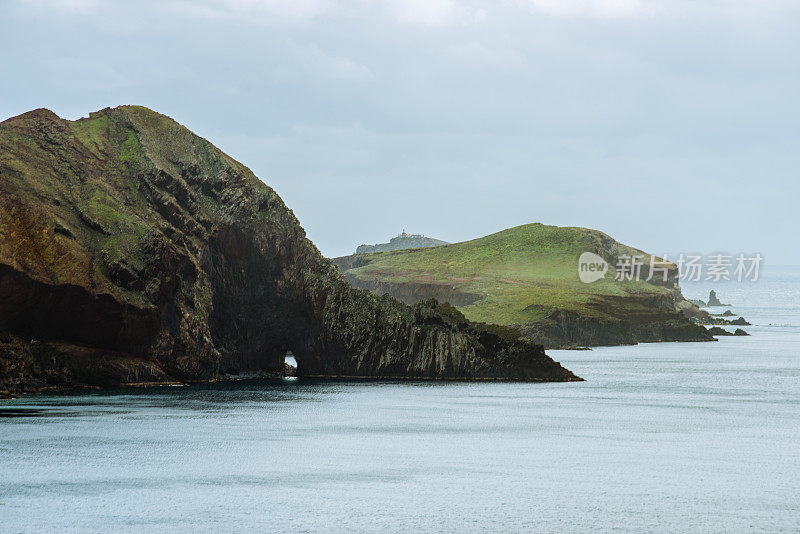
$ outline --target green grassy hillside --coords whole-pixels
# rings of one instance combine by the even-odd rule
[[[391,294],[408,302],[434,295],[441,300],[459,300],[458,295],[469,294],[473,296],[458,307],[470,320],[507,325],[534,325],[542,323],[558,311],[602,324],[623,322],[648,323],[676,319],[675,300],[682,300],[677,285],[677,268],[670,263],[668,282],[659,281],[660,286],[644,281],[614,281],[614,266],[619,255],[641,255],[643,263],[649,265],[651,255],[621,244],[599,231],[572,227],[557,227],[534,223],[513,228],[471,241],[431,248],[373,253],[335,260],[353,285]],[[590,284],[582,283],[578,277],[578,257],[586,251],[598,254],[609,262],[610,268],[605,278]]]
[[[525,323],[541,319],[553,308],[579,311],[583,314],[604,314],[602,310],[588,305],[600,296],[670,295],[670,290],[642,281],[614,282],[612,272],[608,272],[605,279],[589,284],[582,283],[577,276],[578,257],[585,251],[596,252],[605,257],[615,253],[642,254],[649,263],[650,255],[619,245],[617,251],[603,249],[603,243],[611,239],[599,232],[580,228],[562,228],[535,223],[512,228],[476,240],[432,248],[386,252],[370,254],[368,264],[347,272],[363,280],[374,279],[397,284],[407,283],[444,284],[456,287],[458,291],[480,294],[483,298],[459,309],[471,320],[504,324]]]

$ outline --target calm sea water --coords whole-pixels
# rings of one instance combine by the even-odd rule
[[[753,322],[750,338],[724,338],[716,343],[671,343],[577,351],[552,351],[552,355],[588,381],[575,384],[416,383],[277,381],[190,387],[168,387],[63,396],[37,396],[0,403],[0,532],[151,531],[385,531],[458,532],[481,531],[681,531],[685,532],[800,531],[800,271],[787,268],[746,287],[717,288],[721,299]],[[710,287],[699,284],[686,287],[687,296],[704,297]]]

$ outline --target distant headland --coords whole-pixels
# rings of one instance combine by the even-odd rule
[[[372,245],[363,244],[357,247],[355,253],[359,254],[408,249],[432,247],[449,244],[444,241],[427,237],[421,234],[408,234],[404,228],[403,231],[395,237],[391,238],[389,242]]]

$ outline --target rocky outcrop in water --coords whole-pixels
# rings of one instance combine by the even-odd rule
[[[707,305],[709,307],[715,307],[730,306],[730,304],[723,304],[718,298],[715,290],[711,290],[709,294]]]
[[[705,325],[734,325],[743,326],[752,325],[744,317],[740,316],[736,319],[732,320],[725,319],[724,317],[736,316],[728,310],[723,314],[710,314],[700,309],[701,314],[699,317],[699,323]]]
[[[738,328],[732,332],[724,329],[718,326],[715,326],[708,329],[708,331],[711,335],[718,336],[750,336],[750,334],[743,330]]]
[[[351,288],[331,262],[323,258],[276,193],[244,166],[167,117],[140,107],[128,106],[100,111],[78,121],[65,121],[46,109],[36,110],[0,123],[0,390],[11,392],[80,385],[107,386],[139,382],[214,380],[226,373],[283,373],[286,351],[294,353],[300,376],[458,379],[573,380],[577,377],[546,356],[541,346],[516,337],[513,332],[470,323],[452,308],[430,300],[411,308],[394,299]]]

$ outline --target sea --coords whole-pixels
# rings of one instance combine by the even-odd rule
[[[705,299],[710,288],[750,323],[747,337],[721,337],[718,342],[645,344],[548,353],[587,381],[581,383],[349,382],[292,379],[38,395],[0,402],[0,532],[582,532],[800,532],[800,267],[764,268],[758,282],[683,283],[685,296]]]

